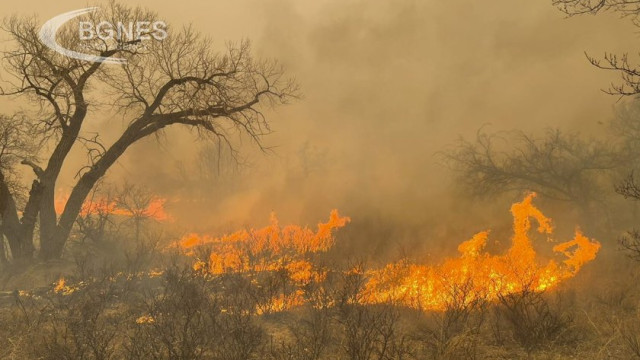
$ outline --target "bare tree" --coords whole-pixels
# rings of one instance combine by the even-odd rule
[[[591,64],[601,69],[617,71],[621,77],[621,83],[612,85],[604,91],[609,94],[620,96],[630,96],[640,94],[640,66],[631,62],[627,54],[618,55],[610,53],[605,53],[602,59],[595,58],[587,54],[587,58]],[[636,0],[553,0],[553,4],[566,14],[570,16],[586,14],[596,14],[607,11],[619,13],[624,17],[630,18],[634,25],[640,27],[640,1]]]
[[[29,134],[31,127],[27,119],[21,113],[10,117],[4,116],[0,117],[0,236],[1,248],[3,252],[1,258],[5,258],[4,247],[4,234],[6,233],[12,253],[17,257],[30,254],[34,251],[32,242],[20,241],[20,238],[30,235],[23,232],[29,229],[19,227],[19,222],[26,223],[31,221],[27,214],[23,215],[22,219],[18,219],[17,202],[23,200],[22,194],[26,191],[21,185],[15,170],[17,163],[33,164],[34,159],[32,155],[35,149],[35,143]],[[11,196],[16,192],[19,196]],[[33,188],[37,186],[34,180]]]
[[[87,196],[98,181],[132,144],[151,135],[157,135],[172,125],[192,128],[199,136],[217,138],[232,148],[229,136],[239,133],[246,135],[260,145],[262,136],[269,132],[269,125],[262,111],[262,104],[272,105],[286,102],[296,95],[296,83],[284,78],[283,70],[276,62],[253,59],[248,41],[228,44],[226,52],[214,52],[210,39],[203,37],[190,28],[172,29],[168,38],[161,41],[148,41],[139,47],[140,40],[115,39],[109,42],[98,38],[89,41],[78,38],[77,28],[66,27],[59,31],[57,39],[64,47],[107,58],[118,57],[126,59],[126,63],[118,66],[97,62],[89,62],[64,56],[45,46],[38,38],[39,28],[35,19],[13,17],[5,21],[3,29],[13,38],[15,46],[4,53],[5,68],[15,79],[1,91],[6,96],[24,97],[39,110],[30,122],[39,130],[28,135],[47,141],[38,154],[43,166],[34,161],[25,161],[34,171],[36,178],[22,210],[23,216],[19,219],[15,199],[21,194],[11,190],[5,174],[0,179],[0,187],[2,223],[14,257],[31,258],[34,252],[33,239],[37,222],[39,226],[40,256],[44,259],[60,257],[66,240]],[[77,172],[77,181],[59,218],[54,210],[54,190],[63,165],[75,144],[83,144],[87,150],[88,164]],[[100,104],[112,105],[124,119],[125,127],[115,141],[109,144],[103,143],[98,135],[90,135],[84,130],[86,122],[95,117]],[[101,11],[75,19],[82,20],[89,16],[94,20],[109,19],[112,23],[144,21],[157,18],[152,12],[112,2]]]
[[[81,244],[89,239],[95,243],[102,243],[110,227],[115,224],[113,219],[112,208],[113,196],[109,190],[105,191],[98,185],[93,188],[84,205],[86,211],[82,211],[76,220],[77,231],[80,236]]]
[[[125,211],[129,214],[130,219],[134,226],[134,234],[136,243],[140,243],[140,235],[143,222],[159,214],[153,212],[159,209],[150,209],[150,206],[154,200],[157,200],[154,195],[147,190],[133,184],[125,183],[119,190],[115,202],[118,208]]]
[[[636,0],[553,0],[553,4],[559,8],[562,11],[569,15],[590,14],[595,14],[601,11],[615,11],[620,12],[624,15],[637,15],[640,11],[640,1]]]
[[[459,182],[475,195],[489,195],[512,191],[534,191],[549,198],[573,202],[586,209],[590,203],[601,199],[603,187],[608,186],[606,173],[619,167],[624,158],[615,148],[602,142],[585,140],[577,136],[563,133],[559,130],[549,130],[543,137],[534,137],[521,132],[512,132],[489,134],[479,131],[474,142],[462,139],[456,146],[443,154],[445,162],[457,172]]]
[[[619,243],[622,249],[626,251],[628,256],[635,261],[640,261],[640,231],[633,229],[625,232],[619,239]],[[615,188],[616,192],[621,195],[626,199],[636,201],[640,201],[640,188],[633,171],[628,176],[617,184]]]

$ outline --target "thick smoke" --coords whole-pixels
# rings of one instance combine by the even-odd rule
[[[584,50],[598,56],[605,51],[621,52],[632,47],[636,39],[631,25],[614,17],[584,17],[567,19],[547,2],[517,2],[502,0],[489,5],[470,0],[460,2],[332,0],[304,2],[290,0],[198,1],[185,2],[143,0],[134,3],[152,9],[175,26],[191,24],[222,48],[225,42],[251,38],[256,53],[261,57],[277,58],[300,83],[304,97],[290,106],[266,111],[274,132],[263,140],[269,150],[264,153],[246,139],[236,139],[241,154],[237,164],[224,149],[219,154],[217,144],[199,145],[188,132],[168,130],[164,137],[137,144],[110,172],[108,182],[134,181],[167,198],[180,227],[202,231],[229,230],[238,225],[259,225],[267,222],[270,211],[276,211],[283,222],[312,223],[324,218],[330,209],[337,208],[354,219],[353,228],[389,224],[421,228],[403,236],[413,239],[416,247],[425,236],[440,238],[454,236],[455,243],[482,228],[452,229],[445,222],[474,210],[451,196],[451,173],[439,163],[437,153],[460,136],[471,137],[482,125],[494,130],[520,129],[539,132],[546,127],[558,127],[590,133],[602,131],[601,122],[611,118],[613,99],[598,91],[614,79],[613,74],[596,71],[585,59]],[[0,4],[2,14],[37,14],[42,21],[59,13],[87,6],[84,1],[47,2],[29,0]],[[86,160],[79,148],[60,183],[61,191],[73,184],[74,167]],[[99,120],[91,126],[109,135],[123,125],[119,116]],[[391,239],[397,230],[376,231],[378,239],[360,239],[364,242]],[[487,223],[483,216],[476,213],[477,224]],[[500,213],[505,214],[509,202],[500,205]]]

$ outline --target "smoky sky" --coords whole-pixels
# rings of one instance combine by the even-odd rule
[[[266,111],[273,131],[263,142],[272,150],[264,154],[245,140],[241,146],[242,164],[205,185],[200,181],[201,153],[212,150],[194,142],[194,136],[181,130],[169,130],[159,143],[151,139],[133,147],[109,173],[109,179],[135,181],[174,200],[173,208],[184,226],[213,227],[229,223],[249,224],[267,220],[269,211],[276,211],[284,220],[310,222],[325,218],[333,207],[352,217],[372,214],[418,222],[447,206],[452,174],[438,163],[437,153],[460,136],[471,137],[482,125],[491,130],[521,129],[533,132],[555,127],[596,134],[610,117],[615,99],[599,91],[617,78],[614,74],[596,70],[587,62],[584,51],[598,57],[608,51],[621,53],[632,48],[638,37],[628,20],[611,15],[568,18],[552,7],[550,1],[436,1],[324,0],[318,1],[252,0],[185,1],[141,0],[126,3],[148,7],[174,26],[190,25],[213,39],[214,44],[223,48],[225,41],[251,40],[257,57],[277,58],[301,86],[303,97],[289,105]],[[26,0],[0,2],[0,14],[37,14],[42,22],[56,14],[88,6],[86,1],[45,1]],[[84,160],[79,151],[66,168],[66,174],[59,184],[61,190],[72,185],[74,166]],[[102,118],[93,125],[106,132],[115,131],[110,119]],[[210,192],[192,190],[198,181],[200,189],[210,187]]]

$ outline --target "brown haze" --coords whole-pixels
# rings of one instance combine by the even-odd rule
[[[130,3],[150,8],[174,26],[191,24],[223,47],[225,41],[250,38],[259,56],[278,58],[299,81],[304,98],[269,115],[274,133],[264,140],[273,152],[262,154],[244,138],[240,156],[245,160],[208,185],[199,181],[198,156],[204,149],[190,134],[172,131],[158,143],[150,139],[133,147],[109,173],[109,181],[134,181],[170,199],[167,209],[175,215],[177,224],[192,231],[229,230],[244,224],[265,224],[272,209],[285,222],[314,223],[334,207],[357,221],[383,219],[396,224],[422,224],[432,236],[443,236],[439,220],[447,213],[454,217],[460,209],[451,201],[448,170],[438,164],[436,153],[461,136],[472,136],[479,127],[489,124],[491,130],[521,129],[535,132],[551,126],[588,132],[603,130],[599,122],[611,118],[613,99],[598,90],[613,80],[612,74],[596,71],[586,60],[583,51],[600,56],[604,51],[622,52],[633,47],[637,39],[632,25],[613,16],[566,18],[546,1],[496,0],[488,4],[471,0],[453,2],[435,1],[324,0],[320,1],[252,0],[187,1],[139,0]],[[87,1],[47,1],[26,0],[0,2],[0,14],[37,14],[41,22],[58,14],[87,6]],[[119,117],[107,118],[93,126],[108,135],[110,127],[122,125]],[[67,165],[66,177],[59,182],[60,192],[72,186],[72,166]],[[456,242],[485,227],[462,229]],[[79,164],[85,158],[79,151],[74,161]],[[504,214],[510,202],[498,204]]]

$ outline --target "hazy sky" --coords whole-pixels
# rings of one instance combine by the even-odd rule
[[[232,190],[223,193],[195,218],[209,222],[247,222],[256,215],[265,220],[269,210],[276,210],[288,219],[324,217],[334,207],[351,214],[366,210],[376,214],[419,218],[428,216],[440,194],[447,188],[448,171],[437,164],[435,153],[461,136],[469,136],[486,123],[494,130],[517,128],[536,132],[550,126],[597,132],[611,116],[615,100],[599,90],[616,79],[615,74],[598,71],[587,63],[584,52],[599,56],[606,51],[620,52],[633,49],[637,41],[636,28],[612,15],[568,18],[552,7],[550,1],[478,0],[440,1],[321,0],[161,1],[139,0],[126,3],[148,7],[175,26],[189,23],[221,45],[228,40],[252,39],[257,55],[279,59],[299,81],[305,98],[269,113],[274,133],[264,141],[275,148],[275,155],[263,155],[249,149],[245,153],[250,163],[233,182]],[[181,184],[174,170],[181,166],[189,168],[196,150],[190,137],[177,133],[174,140],[170,134],[160,150],[153,141],[132,148],[110,175],[142,182],[164,193],[179,192]],[[88,6],[86,1],[20,1],[0,1],[0,14],[37,14],[43,22],[56,14]],[[72,185],[69,176],[61,182],[61,187]]]

